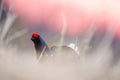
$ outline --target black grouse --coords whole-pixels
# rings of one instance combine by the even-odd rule
[[[32,36],[31,40],[35,43],[34,44],[36,50],[37,58],[39,58],[42,54],[43,56],[50,55],[51,55],[50,49],[49,48],[45,41],[44,41],[38,33],[33,33]]]

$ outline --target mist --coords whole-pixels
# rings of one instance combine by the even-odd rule
[[[50,1],[46,0],[44,1],[40,0],[35,2],[30,10],[31,3],[32,5],[32,0],[29,0],[30,4],[26,7],[27,0],[14,0],[12,6],[13,4],[12,11],[10,7],[7,13],[6,11],[6,16],[3,17],[0,22],[0,80],[120,80],[120,68],[119,70],[120,64],[120,59],[119,61],[120,53],[120,48],[119,50],[120,41],[119,37],[116,37],[116,32],[119,36],[119,10],[119,5],[120,1],[116,0],[83,0],[65,0],[67,1],[53,0]],[[76,57],[68,53],[61,51],[54,53],[54,56],[47,57],[42,59],[36,59],[36,53],[31,40],[30,42],[31,34],[34,32],[38,32],[44,39],[48,43],[49,47],[54,46],[63,45],[67,45],[74,42],[78,48],[79,52]],[[37,22],[43,23],[41,27],[41,25],[37,27],[30,25],[33,27],[25,26],[26,22],[29,23],[31,22],[39,25]],[[41,14],[36,8],[41,8],[38,10],[44,10]],[[105,30],[106,26],[103,25],[107,25],[107,30]],[[54,10],[54,7],[58,8]],[[84,35],[78,35],[82,33]],[[55,6],[59,4],[58,7]],[[97,29],[96,27],[101,27]],[[52,22],[48,22],[52,20]],[[68,34],[66,34],[68,30]],[[78,21],[81,20],[81,22]],[[22,22],[21,20],[22,17]],[[78,36],[73,36],[76,35]]]

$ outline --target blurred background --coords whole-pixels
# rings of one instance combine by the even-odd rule
[[[19,51],[27,51],[31,50],[34,51],[33,43],[32,43],[30,39],[33,32],[36,32],[40,34],[44,39],[50,47],[54,45],[56,45],[60,44],[61,40],[63,45],[68,45],[71,43],[75,44],[80,49],[78,50],[83,50],[84,45],[88,47],[87,51],[88,51],[89,54],[93,53],[99,46],[99,45],[103,45],[103,48],[105,44],[101,44],[102,42],[106,43],[108,42],[113,54],[115,60],[119,59],[120,51],[120,47],[119,49],[120,44],[119,29],[119,15],[113,14],[110,13],[117,13],[116,11],[120,8],[117,3],[118,2],[119,4],[119,1],[111,1],[113,0],[108,1],[104,1],[100,0],[96,1],[92,0],[93,1],[78,1],[79,6],[75,7],[68,1],[67,0],[62,2],[58,1],[51,0],[51,4],[50,2],[46,0],[45,2],[41,0],[36,1],[14,0],[0,0],[0,20],[1,38],[1,42],[6,44],[8,45],[12,45],[17,46]],[[87,7],[91,8],[85,13]],[[109,11],[108,7],[112,7],[113,8]],[[76,2],[75,0],[73,4],[76,4],[77,0]],[[92,7],[94,6],[98,7],[96,8]],[[111,10],[115,9],[114,12]],[[59,13],[63,16],[58,15]],[[113,6],[116,4],[116,7]],[[84,9],[83,11],[80,9]],[[33,4],[30,3],[34,2],[33,3]],[[74,27],[77,26],[79,27]]]
[[[5,80],[57,80],[96,80],[120,80],[119,74],[120,74],[119,68],[120,66],[120,60],[119,62],[120,56],[120,18],[120,0],[0,0],[0,79]],[[47,61],[47,59],[45,63],[36,64],[37,62],[35,57],[35,53],[34,45],[30,39],[33,32],[39,33],[41,37],[45,40],[49,47],[63,45],[68,45],[75,49],[78,53],[79,59],[73,60],[76,63],[66,64],[63,57],[56,57],[52,59]]]

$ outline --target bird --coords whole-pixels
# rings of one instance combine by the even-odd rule
[[[60,46],[52,46],[51,49],[53,53],[59,53],[59,51],[62,55],[62,53],[66,55],[78,56],[75,50],[70,47],[66,46],[67,45],[64,45]]]
[[[48,57],[52,57],[60,53],[60,55],[58,56],[63,57],[63,55],[65,59],[66,58],[69,56],[73,56],[75,58],[79,57],[78,56],[76,52],[75,52],[73,48],[72,50],[72,48],[65,45],[59,46],[52,46],[50,49],[49,47],[45,41],[46,40],[42,40],[44,39],[40,36],[40,34],[33,32],[35,33],[32,33],[31,41],[32,40],[33,41],[36,52],[37,57],[38,61],[42,54],[42,59],[45,58],[43,57],[47,55]]]
[[[52,54],[51,53],[50,49],[47,44],[43,39],[38,33],[35,32],[33,33],[32,34],[31,40],[33,41],[36,52],[36,55],[38,59],[41,55],[43,56],[47,56],[46,55],[48,56]]]

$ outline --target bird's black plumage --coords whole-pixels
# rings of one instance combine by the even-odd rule
[[[44,56],[45,55],[50,55],[51,53],[49,48],[45,41],[43,40],[39,34],[35,33],[34,32],[31,39],[34,43],[35,48],[37,56],[38,59],[41,54]]]
[[[34,43],[35,49],[36,50],[37,58],[39,58],[42,53],[43,57],[46,55],[51,56],[52,55],[56,55],[56,53],[60,53],[61,55],[64,54],[64,56],[67,56],[65,57],[69,56],[78,57],[78,56],[75,51],[71,48],[67,46],[55,46],[51,47],[51,50],[48,46],[47,43],[43,40],[39,34],[35,33],[34,32],[31,39]]]

